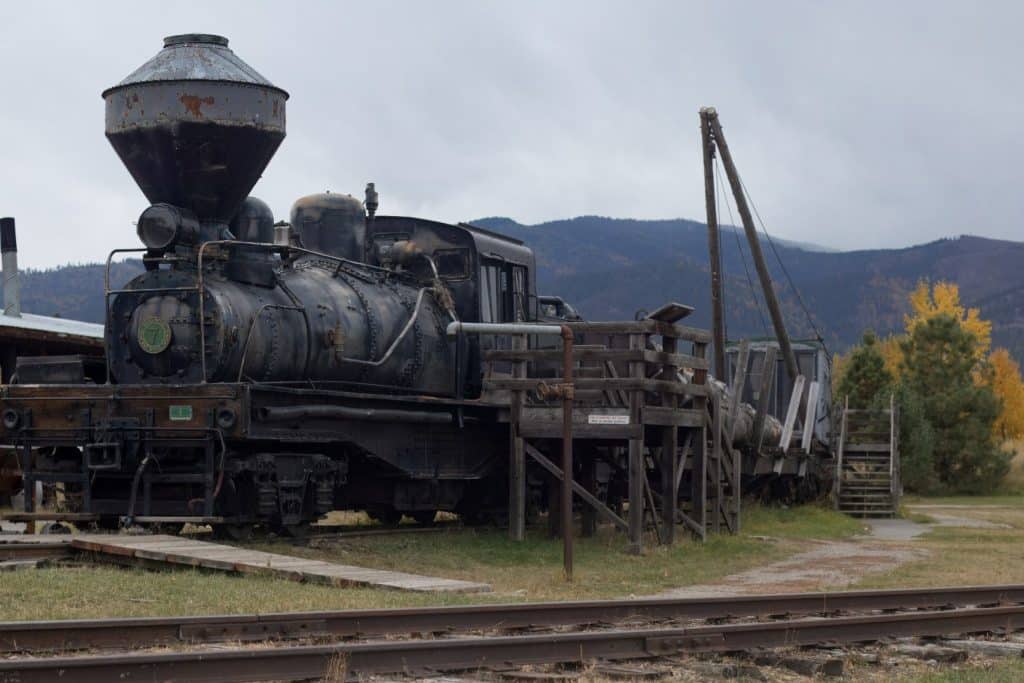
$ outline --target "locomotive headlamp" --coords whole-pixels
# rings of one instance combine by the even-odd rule
[[[137,234],[146,247],[154,251],[164,251],[177,244],[191,244],[198,240],[200,225],[192,211],[164,203],[150,205],[141,215],[137,224]]]
[[[19,412],[13,409],[9,408],[3,411],[2,418],[3,427],[9,430],[14,430],[21,424],[21,416]]]

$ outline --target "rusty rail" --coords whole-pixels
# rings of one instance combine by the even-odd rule
[[[1020,604],[1024,603],[1024,585],[995,585],[969,587],[806,593],[683,599],[654,598],[650,599],[558,602],[259,614],[78,620],[0,622],[0,653],[60,651],[77,649],[132,648],[245,640],[295,639],[313,636],[338,638],[374,635],[511,629],[533,626],[579,626],[617,623],[629,619],[644,619],[650,621],[773,616],[799,614],[834,614],[842,612]]]
[[[114,680],[236,681],[318,679],[322,677],[353,678],[374,674],[419,674],[528,665],[647,658],[688,653],[742,651],[750,649],[867,642],[898,636],[936,636],[1024,629],[1024,605],[1009,607],[963,609],[821,619],[786,620],[740,624],[635,630],[582,631],[536,635],[382,641],[320,646],[296,646],[272,648],[243,648],[151,654],[16,659],[0,661],[0,679],[30,683],[65,678],[85,683]]]

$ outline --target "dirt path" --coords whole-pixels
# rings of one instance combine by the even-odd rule
[[[908,520],[880,520],[881,523],[871,523],[872,533],[861,538],[839,541],[799,541],[803,549],[787,559],[726,577],[713,583],[679,588],[664,592],[658,597],[705,597],[752,594],[801,592],[840,589],[850,586],[869,574],[889,571],[907,562],[922,559],[928,555],[927,551],[913,547],[913,539],[928,531],[928,527]],[[795,541],[778,539],[774,542],[794,544]]]

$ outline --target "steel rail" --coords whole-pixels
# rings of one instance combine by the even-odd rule
[[[71,546],[66,543],[55,542],[51,543],[9,543],[0,541],[0,561],[21,560],[37,560],[72,557],[73,552]]]
[[[841,612],[1024,604],[1024,585],[994,585],[969,587],[784,594],[709,598],[612,600],[507,604],[230,615],[0,622],[0,653],[117,648],[126,649],[190,643],[245,641],[315,637],[347,637],[395,634],[482,631],[540,626],[572,626],[620,623],[628,619],[669,620],[772,616],[795,614],[832,614]]]
[[[338,645],[187,651],[161,654],[137,653],[103,656],[31,658],[0,661],[0,679],[29,683],[63,678],[83,683],[116,680],[235,681],[298,680],[325,677],[355,679],[372,674],[418,674],[486,668],[503,669],[526,665],[648,658],[687,653],[745,651],[750,649],[867,642],[902,636],[935,636],[1024,629],[1024,605],[1011,607],[949,610],[822,619],[807,619],[669,629],[582,631],[537,635],[364,642]]]

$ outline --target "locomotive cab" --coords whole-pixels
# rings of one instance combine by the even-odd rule
[[[370,221],[367,250],[372,264],[386,266],[392,263],[392,251],[400,244],[413,244],[433,262],[440,278],[452,294],[456,314],[460,321],[498,323],[535,322],[538,318],[538,301],[536,293],[536,263],[533,251],[519,240],[466,223],[453,225],[418,218],[382,216]],[[466,352],[460,355],[463,393],[468,397],[479,397],[482,385],[481,351],[508,345],[507,338],[484,336],[478,338],[474,336],[460,341]]]

